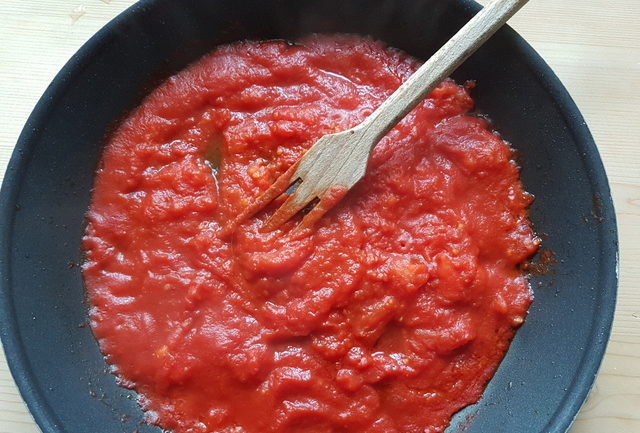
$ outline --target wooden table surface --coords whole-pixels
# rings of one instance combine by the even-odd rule
[[[635,433],[640,431],[640,142],[640,0],[533,0],[509,23],[532,44],[557,73],[576,101],[595,137],[610,180],[617,213],[620,241],[620,286],[612,336],[594,389],[572,428],[570,433]],[[135,1],[128,0],[1,0],[0,5],[0,178],[2,178],[14,145],[27,117],[50,81],[74,52],[105,23]],[[40,432],[25,407],[10,375],[4,356],[0,353],[0,433],[35,433]]]

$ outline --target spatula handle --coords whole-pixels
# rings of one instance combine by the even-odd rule
[[[385,135],[410,111],[419,103],[441,82],[447,77],[474,52],[523,6],[529,1],[527,0],[495,0],[484,8],[463,27],[368,117],[361,125],[366,130],[365,135],[370,138],[369,142],[372,149],[379,140]]]

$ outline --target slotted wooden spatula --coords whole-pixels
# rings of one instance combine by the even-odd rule
[[[407,114],[522,7],[529,0],[496,0],[480,11],[368,117],[364,122],[348,130],[323,136],[291,167],[282,175],[235,220],[240,221],[253,215],[285,192],[289,194],[286,200],[264,224],[262,231],[272,231],[309,205],[316,204],[303,218],[298,228],[310,227],[335,204],[364,176],[370,154],[375,145]]]

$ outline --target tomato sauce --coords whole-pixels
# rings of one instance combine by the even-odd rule
[[[470,114],[474,104],[468,88],[447,79],[377,145],[372,155],[366,177],[317,223],[314,229],[291,234],[299,216],[271,234],[258,231],[278,203],[240,224],[230,236],[221,235],[223,229],[322,135],[352,127],[363,120],[419,66],[415,58],[360,36],[312,36],[294,45],[281,42],[243,42],[221,47],[163,83],[120,126],[106,146],[96,180],[84,242],[86,256],[83,271],[91,307],[90,321],[102,350],[122,385],[136,390],[149,422],[179,433],[256,433],[273,432],[344,433],[443,432],[455,412],[478,400],[524,318],[533,295],[519,267],[538,247],[526,215],[531,198],[523,189],[510,146],[489,130],[486,120]]]

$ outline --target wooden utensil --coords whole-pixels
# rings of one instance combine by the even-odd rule
[[[282,175],[235,220],[240,221],[253,215],[285,192],[290,191],[288,198],[264,224],[261,231],[273,231],[303,209],[315,205],[303,218],[297,229],[310,227],[348,192],[364,175],[372,149],[395,125],[476,50],[529,0],[495,0],[476,15],[446,43],[364,121],[353,128],[337,133],[323,136],[289,169]]]

